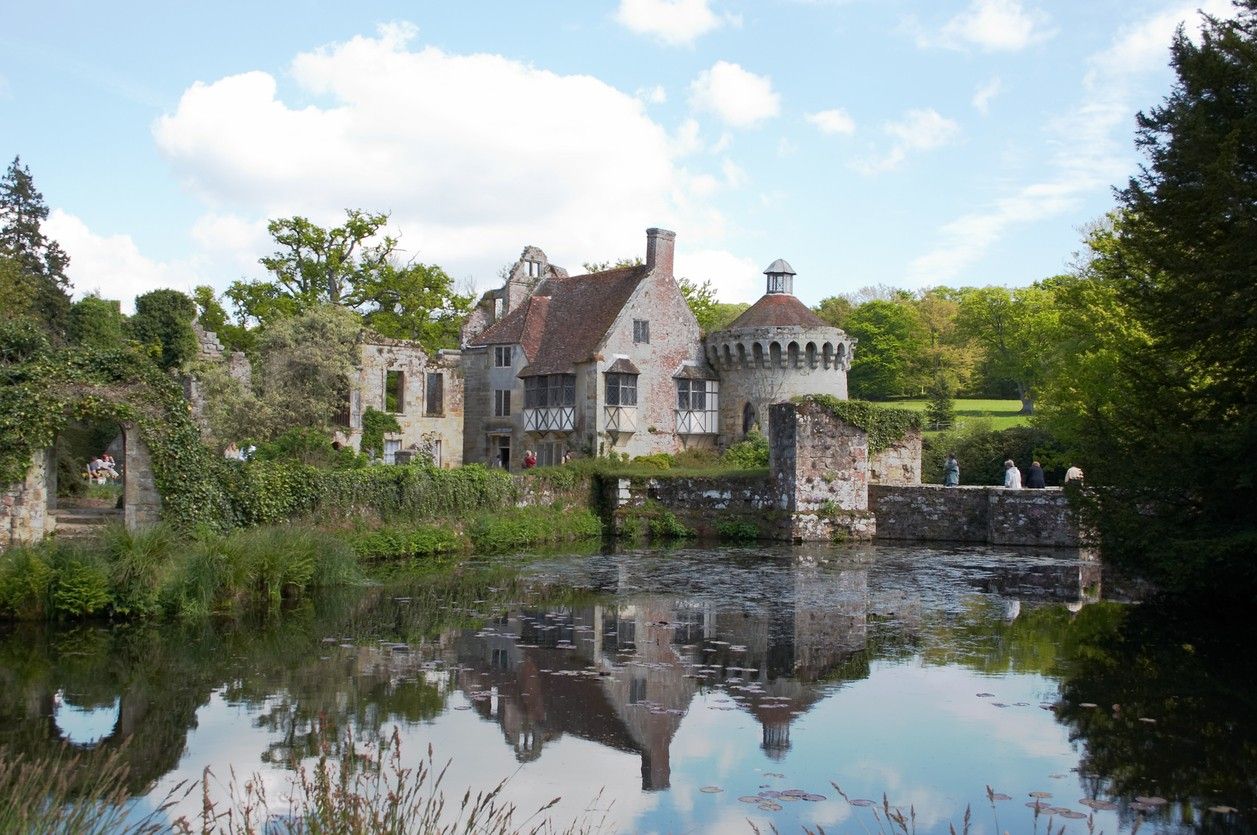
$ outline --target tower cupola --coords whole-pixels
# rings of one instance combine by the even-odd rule
[[[763,272],[767,277],[766,293],[771,294],[793,294],[793,281],[796,274],[792,267],[783,259],[777,259]]]

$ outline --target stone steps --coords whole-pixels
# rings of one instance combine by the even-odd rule
[[[56,536],[62,539],[91,537],[99,535],[111,523],[123,521],[123,511],[112,508],[57,508],[52,513],[56,520]]]

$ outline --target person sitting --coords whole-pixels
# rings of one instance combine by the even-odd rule
[[[959,486],[960,472],[958,461],[954,452],[949,454],[944,466],[944,486],[949,487]]]
[[[1045,475],[1039,461],[1033,461],[1028,471],[1025,486],[1031,489],[1041,489],[1046,488]]]
[[[100,458],[96,457],[90,460],[87,464],[87,477],[90,482],[94,484],[99,482],[104,479],[100,472],[102,462]]]
[[[100,464],[98,471],[107,479],[119,479],[120,475],[115,466],[113,457],[106,452],[99,458]]]

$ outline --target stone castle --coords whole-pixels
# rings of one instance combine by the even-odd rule
[[[768,430],[770,404],[804,394],[828,394],[844,399],[855,340],[819,318],[793,295],[794,270],[780,258],[766,269],[766,293],[728,327],[704,337],[679,288],[674,272],[675,233],[661,229],[648,229],[644,263],[575,276],[549,262],[543,250],[527,246],[499,288],[485,293],[462,330],[462,348],[430,357],[418,344],[364,336],[360,369],[352,383],[343,439],[356,447],[361,443],[362,413],[369,407],[396,414],[402,431],[385,436],[385,461],[406,460],[407,454],[426,453],[441,467],[474,462],[518,471],[528,450],[541,466],[561,463],[566,456],[671,453],[693,448],[720,449],[743,438],[752,429]]]

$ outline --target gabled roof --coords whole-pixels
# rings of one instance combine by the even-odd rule
[[[618,268],[579,276],[553,276],[546,279],[526,301],[471,341],[472,346],[520,344],[529,360],[527,374],[569,373],[576,363],[588,361],[637,287],[651,270],[646,266]]]
[[[832,327],[807,307],[796,297],[787,293],[771,293],[763,296],[722,331],[740,328],[786,326],[817,327]]]

